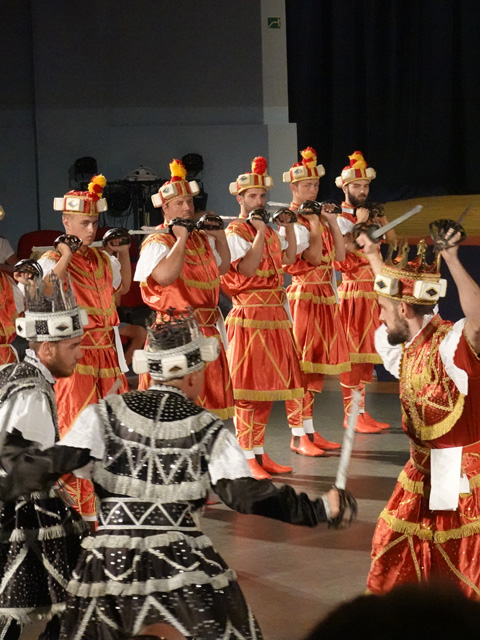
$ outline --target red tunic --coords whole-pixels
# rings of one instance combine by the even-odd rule
[[[169,286],[160,286],[151,275],[141,285],[142,298],[146,304],[157,312],[157,322],[164,318],[168,309],[173,306],[179,313],[188,307],[192,307],[203,334],[207,337],[214,337],[218,339],[221,348],[219,357],[213,362],[208,363],[205,372],[205,380],[203,389],[197,401],[199,405],[214,412],[222,419],[232,418],[234,411],[234,403],[231,382],[224,348],[216,324],[220,316],[218,305],[220,278],[214,254],[205,232],[195,230],[189,236],[186,244],[185,259],[180,276]],[[143,244],[142,251],[151,243],[161,243],[170,250],[177,240],[170,234],[150,234]],[[142,376],[140,388],[147,388],[149,384],[148,377]],[[158,229],[165,228],[161,224]]]
[[[302,370],[308,374],[314,373],[335,375],[350,370],[350,360],[348,346],[344,328],[340,319],[338,303],[332,286],[333,264],[335,253],[333,237],[328,227],[324,226],[322,233],[323,248],[321,265],[315,266],[298,256],[294,264],[285,266],[285,271],[292,275],[292,284],[287,288],[289,304],[293,319],[293,331],[301,357],[300,361]],[[310,225],[308,218],[300,215],[297,222],[310,230]]]
[[[400,474],[393,494],[379,518],[373,540],[371,569],[368,578],[368,588],[375,593],[386,592],[398,584],[436,579],[457,585],[469,597],[480,600],[480,423],[478,418],[480,410],[480,362],[462,333],[454,358],[454,364],[468,374],[468,395],[462,395],[449,376],[440,355],[439,346],[452,328],[451,323],[443,321],[437,314],[404,351],[400,374],[400,395],[402,406],[402,426],[411,441],[411,457]],[[458,509],[450,511],[429,510],[430,478],[430,449],[463,446],[462,469],[469,479],[470,493],[460,494]]]
[[[381,358],[376,352],[374,344],[374,337],[375,331],[380,324],[377,295],[374,291],[374,274],[369,262],[361,250],[347,253],[345,260],[341,262],[335,262],[335,269],[342,271],[342,281],[338,288],[340,307],[340,317],[346,333],[352,363],[364,363],[381,364]],[[343,212],[341,217],[355,224],[356,220],[353,215]]]
[[[301,374],[290,321],[285,308],[286,296],[283,286],[282,251],[278,235],[267,226],[261,261],[253,277],[246,277],[237,271],[239,260],[233,261],[228,273],[222,277],[222,286],[232,297],[233,307],[226,319],[229,346],[227,355],[236,399],[255,401],[283,400],[303,397],[304,393]],[[231,222],[226,231],[227,237],[235,235],[252,244],[257,231],[247,222],[239,219]]]
[[[67,270],[70,276],[77,303],[87,311],[89,320],[81,344],[83,355],[71,377],[59,379],[55,385],[60,436],[65,435],[80,412],[87,406],[96,402],[110,393],[117,379],[121,382],[118,393],[122,393],[128,390],[126,378],[120,371],[114,337],[113,327],[119,324],[114,298],[113,277],[110,260],[105,253],[94,248],[88,248],[85,253],[74,252]],[[86,517],[93,517],[96,513],[93,485],[88,480],[81,480],[72,475],[64,478],[67,490],[74,498],[82,515]],[[58,263],[60,255],[57,251],[49,251],[41,257]]]
[[[10,344],[16,336],[15,321],[17,317],[17,311],[11,282],[8,276],[2,271],[0,271],[0,365],[12,363],[16,361],[16,355]]]

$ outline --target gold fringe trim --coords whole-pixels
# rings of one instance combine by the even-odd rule
[[[256,270],[255,275],[261,277],[269,277],[276,274],[281,275],[283,275],[284,271],[280,268],[278,271],[274,269],[268,270],[262,270],[258,269]]]
[[[468,524],[463,525],[457,529],[453,529],[444,531],[437,531],[434,536],[434,541],[440,544],[444,543],[452,539],[459,539],[472,536],[480,533],[480,519],[475,521]]]
[[[378,297],[378,294],[375,292],[370,292],[358,290],[356,291],[344,291],[340,289],[338,292],[340,300],[344,300],[356,298],[374,299],[375,301]]]
[[[340,363],[335,365],[313,363],[311,362],[301,361],[300,365],[303,372],[308,374],[311,373],[324,373],[328,375],[335,375],[341,373],[346,372],[351,370],[351,362]]]
[[[230,418],[233,418],[235,414],[235,408],[233,407],[226,407],[228,408],[220,409],[214,409],[212,408],[207,410],[214,414],[219,418],[222,420],[226,420]]]
[[[422,540],[428,541],[432,541],[434,537],[433,532],[429,529],[425,529],[418,524],[399,519],[395,517],[388,511],[385,508],[378,517],[383,519],[388,524],[390,528],[398,533],[405,534],[412,536],[414,535]]]
[[[403,469],[398,477],[398,481],[402,488],[407,491],[411,493],[417,494],[423,496],[424,494],[424,481],[414,481],[409,478]]]
[[[365,363],[378,364],[382,364],[382,359],[378,354],[368,353],[350,353],[350,359],[352,363]]]
[[[76,367],[75,373],[78,373],[82,375],[87,375],[100,378],[118,378],[122,375],[120,370],[118,367],[110,368],[102,368],[98,369],[88,365],[77,364]]]
[[[296,292],[287,293],[288,300],[306,300],[314,302],[316,304],[320,304],[333,305],[337,303],[335,296],[327,296],[329,297],[321,296],[317,296],[312,293]]]
[[[444,531],[438,531],[434,532],[428,529],[422,528],[419,524],[397,519],[387,510],[383,510],[379,517],[383,519],[393,530],[399,533],[415,536],[422,540],[428,541],[432,541],[439,544],[443,544],[450,540],[466,538],[480,533],[480,519],[457,528]]]
[[[231,326],[240,326],[245,328],[262,329],[290,329],[292,325],[290,320],[278,321],[264,321],[248,319],[244,319],[237,317],[231,317],[229,315],[225,321],[225,324]]]
[[[459,394],[458,400],[455,406],[445,419],[435,425],[427,426],[411,424],[412,422],[406,415],[402,409],[406,422],[413,426],[414,431],[419,438],[424,441],[434,440],[448,433],[454,426],[462,414],[464,408],[465,394]]]
[[[106,309],[87,306],[82,306],[86,311],[88,315],[99,315],[107,317],[111,316],[114,312],[116,308],[113,298],[111,305]]]
[[[234,389],[234,398],[237,400],[264,401],[291,400],[289,399],[303,398],[305,392],[303,388],[298,389],[284,390],[261,391],[238,389]]]
[[[203,282],[195,280],[185,279],[180,273],[180,277],[186,285],[194,288],[208,290],[212,290],[219,286],[220,282],[220,278],[218,277],[213,280],[214,281],[208,282]]]

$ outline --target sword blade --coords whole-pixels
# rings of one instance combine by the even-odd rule
[[[457,222],[457,224],[461,224],[471,209],[473,205],[473,203],[470,203],[466,208],[458,219]]]
[[[278,202],[272,201],[268,201],[267,204],[267,206],[271,207],[284,208],[290,208],[291,204],[289,203]]]
[[[361,392],[357,390],[354,390],[352,396],[352,403],[350,408],[350,412],[347,418],[347,427],[344,434],[340,458],[335,482],[335,486],[339,489],[345,489],[346,487],[347,474],[352,452],[354,440],[355,428],[359,412],[361,399]]]
[[[379,238],[389,231],[408,219],[413,216],[419,213],[423,209],[423,205],[417,205],[410,210],[395,219],[379,229],[371,233],[370,236],[373,241]]]

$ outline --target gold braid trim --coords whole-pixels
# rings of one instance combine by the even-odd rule
[[[85,365],[77,364],[76,366],[75,373],[78,373],[82,375],[87,375],[99,378],[117,378],[122,375],[120,370],[118,367],[110,368],[95,368],[89,365]]]
[[[414,481],[409,478],[404,470],[402,470],[398,478],[399,483],[403,489],[411,493],[417,494],[423,496],[424,494],[424,481]]]
[[[298,389],[284,390],[261,391],[238,389],[234,389],[234,398],[237,400],[266,401],[287,400],[299,398],[303,398],[305,392],[303,388]]]
[[[358,290],[356,291],[344,291],[340,289],[338,292],[339,296],[339,299],[343,299],[343,300],[355,298],[359,298],[372,299],[377,300],[378,296],[377,292],[370,292]]]
[[[476,584],[471,581],[468,577],[461,573],[451,560],[447,555],[444,549],[443,549],[438,545],[436,545],[438,550],[443,557],[447,565],[457,578],[462,582],[466,584],[480,597],[480,590]]]
[[[402,406],[402,411],[406,425],[411,424],[418,438],[424,441],[434,440],[444,435],[450,431],[462,415],[464,407],[465,395],[460,393],[456,404],[451,412],[447,415],[445,419],[438,423],[430,426],[416,425],[412,425],[412,421],[408,418]]]
[[[203,282],[195,280],[185,279],[180,273],[180,279],[182,279],[185,284],[194,288],[209,290],[213,290],[219,285],[220,281],[219,277],[215,278],[212,282]]]
[[[264,321],[248,319],[244,319],[237,317],[227,317],[225,321],[226,325],[236,326],[240,326],[245,328],[264,329],[290,329],[292,325],[291,324],[290,320],[278,321]]]
[[[475,358],[480,360],[480,354],[479,354],[476,352],[466,334],[465,330],[463,330],[463,335],[465,339],[466,342]]]
[[[351,363],[365,363],[378,364],[382,364],[382,359],[378,354],[366,353],[365,354],[359,353],[350,353],[350,357]]]
[[[317,304],[321,304],[332,305],[336,304],[336,300],[335,296],[327,296],[329,297],[313,295],[313,293],[303,292],[294,292],[290,293],[287,293],[288,300],[307,300],[312,301]]]
[[[340,363],[335,365],[328,364],[314,363],[306,361],[301,361],[300,363],[302,371],[306,373],[324,373],[330,375],[334,375],[340,373],[346,372],[351,370],[351,362]]]
[[[424,528],[419,524],[410,522],[405,520],[401,520],[395,517],[388,511],[385,508],[378,517],[383,519],[391,529],[399,533],[406,534],[410,536],[416,535],[415,536],[422,540],[429,541],[433,541],[433,532],[429,529]]]

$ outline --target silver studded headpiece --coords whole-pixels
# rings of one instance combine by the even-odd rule
[[[59,279],[53,272],[46,280],[36,277],[28,281],[25,286],[25,317],[16,319],[16,329],[18,335],[30,341],[37,342],[49,341],[53,342],[76,337],[83,335],[83,326],[88,325],[88,317],[85,309],[79,308],[72,290],[68,273],[65,279]]]
[[[133,368],[136,373],[149,373],[154,380],[165,381],[184,377],[189,374],[202,369],[205,363],[215,360],[219,353],[219,344],[216,338],[208,338],[204,337],[193,314],[193,309],[188,309],[178,315],[175,309],[170,308],[165,320],[148,329],[148,344],[145,349],[135,351],[133,359]]]

